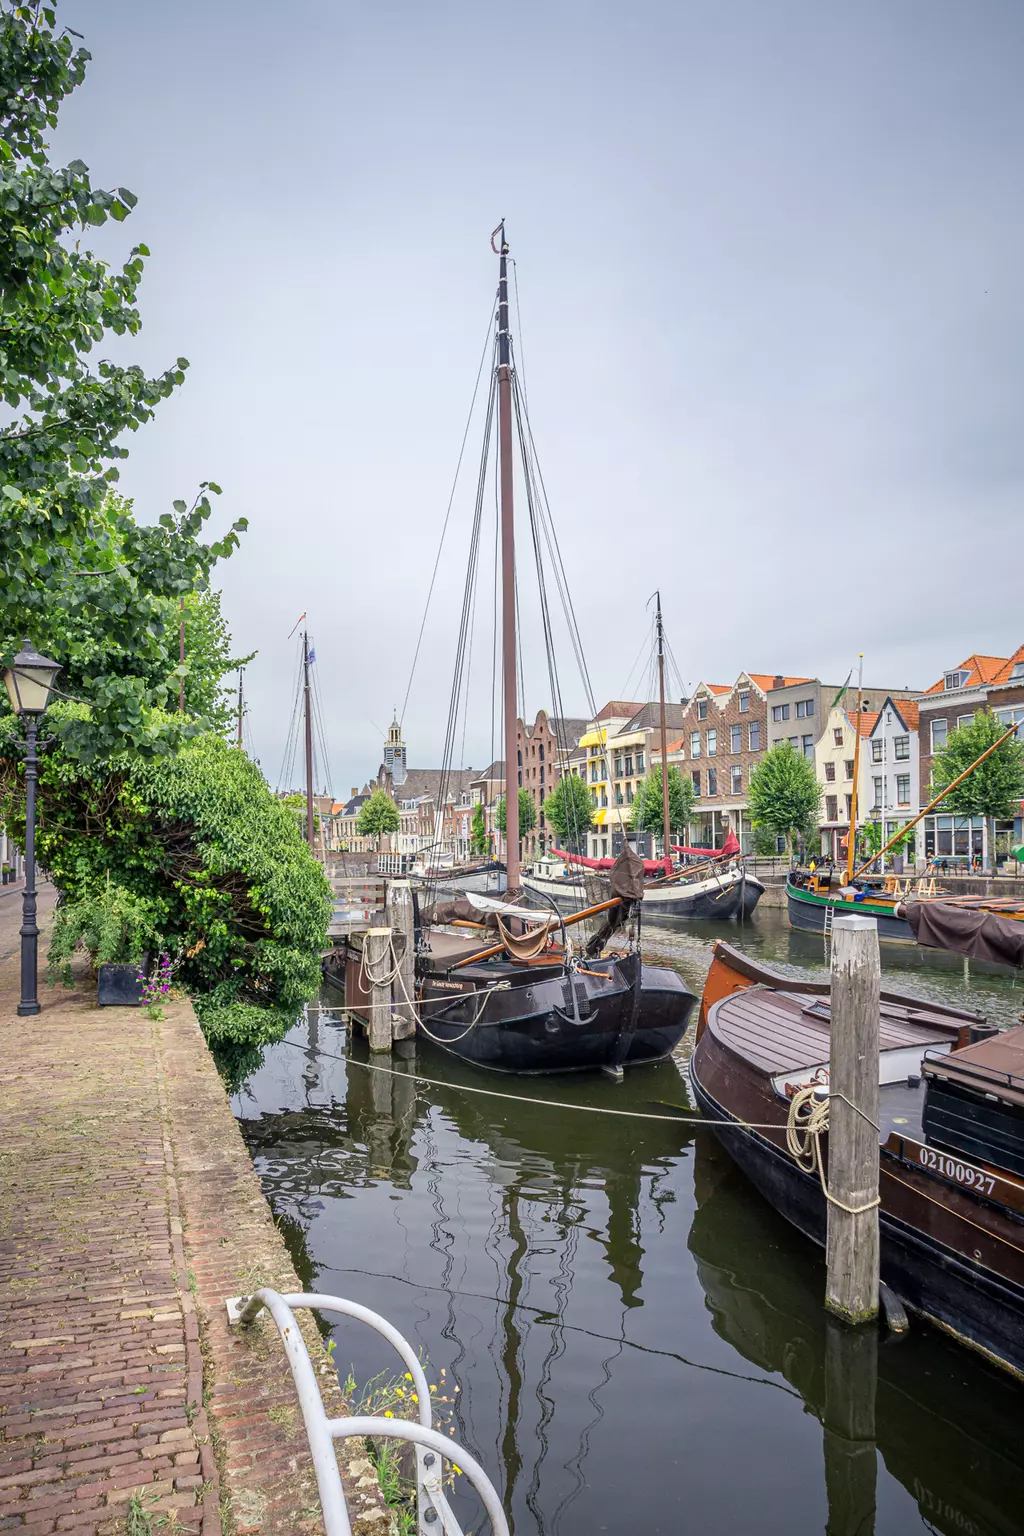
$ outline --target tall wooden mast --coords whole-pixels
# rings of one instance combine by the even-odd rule
[[[510,895],[518,894],[520,887],[518,774],[517,757],[517,684],[512,409],[512,373],[509,322],[507,263],[508,246],[502,221],[492,236],[492,246],[500,257],[497,323],[497,360],[502,584],[502,629],[507,889]],[[500,247],[494,247],[494,235],[500,236]]]
[[[304,702],[305,754],[306,782],[306,839],[310,849],[314,849],[313,774],[310,665],[308,633],[304,628],[303,634]]]
[[[660,744],[662,764],[663,829],[664,833],[663,851],[666,858],[671,859],[667,745],[664,668],[664,644],[663,623],[660,602],[660,590],[656,593],[657,605],[656,623],[657,629],[660,711]]]
[[[851,802],[850,825],[848,835],[848,844],[846,884],[851,885],[855,862],[856,823],[858,803],[858,785],[861,732],[863,653],[860,653],[859,661],[855,748]]]

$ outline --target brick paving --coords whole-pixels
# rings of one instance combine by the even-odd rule
[[[80,977],[73,992],[41,987],[42,1012],[34,1018],[17,1018],[19,901],[0,902],[0,1533],[183,1533],[206,1536],[322,1531],[315,1482],[284,1350],[272,1323],[241,1333],[227,1329],[224,1299],[265,1282],[286,1290],[299,1288],[189,1002],[169,1004],[164,1021],[150,1021],[140,1009],[96,1009],[94,987]],[[354,1531],[385,1533],[391,1524],[361,1443],[339,1451]],[[327,1362],[315,1325],[307,1314],[302,1329],[320,1367],[329,1412],[344,1412],[334,1368]],[[52,911],[53,891],[43,888],[41,912]]]

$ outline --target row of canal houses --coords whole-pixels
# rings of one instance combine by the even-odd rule
[[[697,799],[685,842],[698,847],[721,846],[732,831],[746,854],[755,851],[749,804],[750,775],[768,750],[784,740],[813,763],[822,792],[821,851],[838,858],[849,829],[854,769],[858,761],[858,824],[875,821],[889,839],[928,803],[934,752],[981,708],[1024,730],[1024,645],[1008,657],[972,654],[944,672],[927,690],[864,683],[860,719],[861,751],[856,753],[856,687],[817,678],[744,671],[730,684],[700,682],[689,699],[666,704],[668,760],[691,780]],[[518,721],[516,778],[533,802],[537,823],[522,839],[522,858],[536,858],[557,842],[543,814],[543,801],[566,772],[582,777],[590,791],[594,823],[587,851],[593,858],[616,854],[629,832],[632,803],[647,771],[661,763],[658,705],[650,702],[613,700],[589,719],[552,717],[542,709],[531,724]],[[504,761],[443,775],[440,770],[410,768],[400,726],[393,721],[376,778],[325,815],[327,847],[365,851],[355,826],[359,808],[373,787],[387,788],[399,810],[401,827],[390,840],[392,851],[408,856],[434,849],[461,858],[470,856],[474,812],[481,807],[488,848],[500,857],[504,849],[496,815],[505,787]],[[920,860],[987,856],[985,824],[933,813],[918,826],[908,858]],[[996,827],[1003,845],[1024,836],[1020,816]]]

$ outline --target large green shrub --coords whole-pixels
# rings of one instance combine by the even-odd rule
[[[78,901],[112,882],[150,903],[154,926],[175,963],[175,980],[192,992],[208,1038],[244,1043],[273,1037],[317,991],[331,905],[329,884],[287,810],[272,793],[258,769],[242,751],[213,734],[202,734],[185,743],[177,753],[161,757],[115,756],[101,765],[78,763],[57,746],[42,753],[36,856],[69,901]],[[0,723],[0,814],[16,837],[22,836],[24,820],[23,780],[18,769],[17,727],[8,719]]]

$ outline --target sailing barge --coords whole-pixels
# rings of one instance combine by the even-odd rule
[[[647,880],[644,897],[644,921],[663,927],[681,925],[695,919],[718,921],[750,917],[764,889],[764,885],[741,866],[731,867],[727,864],[713,864],[703,869],[697,867],[670,878]],[[580,878],[564,858],[550,857],[537,861],[523,880],[524,890],[554,903],[560,911],[574,911],[579,905]],[[664,861],[647,861],[664,876]],[[588,861],[601,867],[613,861]]]
[[[1024,1027],[1001,1032],[976,1015],[883,990],[880,1001],[880,1196],[881,1278],[905,1304],[1020,1377],[1024,1375]],[[767,1200],[810,1239],[825,1244],[827,1202],[818,1175],[801,1167],[786,1148],[791,1095],[808,1084],[828,1082],[830,1013],[828,984],[783,977],[720,941],[705,985],[690,1076],[701,1112],[719,1123],[714,1133]]]

